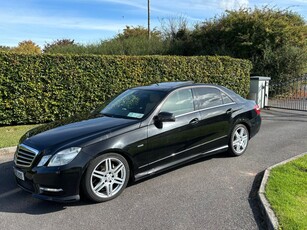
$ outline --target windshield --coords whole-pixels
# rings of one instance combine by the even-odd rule
[[[123,118],[140,119],[146,116],[152,112],[165,96],[167,92],[148,90],[131,89],[124,92],[118,96],[107,105],[107,106],[100,112],[106,116],[109,116]]]

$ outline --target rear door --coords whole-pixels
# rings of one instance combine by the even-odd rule
[[[233,108],[235,104],[229,96],[217,88],[215,87],[205,86],[203,87],[199,87],[193,88],[193,92],[195,96],[195,108],[200,112],[200,117],[199,132],[202,133],[201,140],[202,144],[201,149],[204,152],[208,152],[215,149],[220,148],[226,147],[228,143],[228,133],[230,128],[232,116]]]

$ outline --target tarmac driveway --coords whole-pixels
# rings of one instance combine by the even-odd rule
[[[0,157],[0,229],[29,229],[33,230],[50,229],[174,229],[260,229],[264,228],[255,197],[263,171],[270,166],[291,157],[307,151],[307,112],[299,112],[275,109],[262,112],[263,123],[259,134],[251,140],[248,150],[243,156],[235,158],[228,157],[224,154],[203,159],[133,185],[127,188],[120,197],[107,203],[95,204],[80,202],[72,204],[61,204],[43,201],[32,198],[29,194],[16,187],[12,170],[11,156],[5,157]]]

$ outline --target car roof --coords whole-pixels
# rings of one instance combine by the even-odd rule
[[[179,88],[193,86],[214,86],[218,88],[221,86],[210,84],[194,83],[194,81],[179,81],[177,82],[165,82],[157,83],[150,85],[146,86],[142,86],[134,88],[135,89],[149,90],[168,91],[172,91]]]

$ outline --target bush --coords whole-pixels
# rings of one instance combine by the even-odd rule
[[[249,61],[224,57],[216,57],[204,56],[200,57],[156,56],[97,56],[93,55],[83,56],[28,55],[4,53],[0,53],[0,125],[24,124],[33,123],[42,123],[72,116],[77,113],[90,111],[117,93],[130,87],[166,81],[192,80],[196,82],[213,83],[223,85],[232,89],[243,96],[247,96],[249,89],[249,73],[252,66]]]

